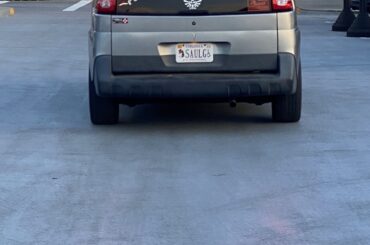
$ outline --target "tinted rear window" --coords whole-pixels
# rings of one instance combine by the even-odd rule
[[[120,14],[146,14],[150,15],[154,14],[165,15],[171,15],[204,14],[218,14],[241,13],[245,13],[248,9],[248,0],[118,0],[118,4],[117,11]]]

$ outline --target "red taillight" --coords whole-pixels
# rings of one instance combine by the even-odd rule
[[[97,0],[96,5],[96,10],[98,14],[114,14],[116,10],[116,0]]]
[[[291,0],[273,0],[273,10],[278,12],[283,11],[289,11],[293,10],[293,1]]]
[[[268,12],[273,11],[278,12],[289,11],[293,10],[293,0],[249,0],[248,11],[249,12]],[[271,5],[272,2],[272,7]]]

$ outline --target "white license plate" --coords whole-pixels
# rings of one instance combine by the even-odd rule
[[[214,61],[214,55],[213,44],[205,43],[186,43],[182,44],[177,44],[176,49],[176,62],[179,63],[210,63]]]

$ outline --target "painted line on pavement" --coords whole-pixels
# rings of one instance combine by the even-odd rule
[[[8,1],[0,1],[0,4],[4,4],[10,2]]]
[[[92,2],[92,0],[82,0],[77,3],[63,10],[65,12],[73,12],[86,5]]]

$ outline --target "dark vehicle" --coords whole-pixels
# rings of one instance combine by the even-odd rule
[[[360,8],[360,1],[362,0],[352,0],[352,9],[357,10],[361,9]],[[367,0],[367,8],[370,13],[370,0]]]

